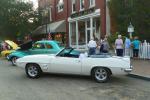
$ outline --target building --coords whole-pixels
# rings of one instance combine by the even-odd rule
[[[74,47],[79,49],[86,48],[89,40],[94,37],[99,39],[104,37],[106,33],[106,1],[104,0],[39,0],[39,9],[43,11],[44,11],[46,17],[48,14],[48,17],[42,18],[46,19],[46,23],[43,19],[43,25],[39,27],[36,31],[40,32],[41,33],[54,33],[54,34],[58,33],[63,34],[64,38],[64,39],[69,46]],[[48,12],[47,13],[43,10],[48,10]]]

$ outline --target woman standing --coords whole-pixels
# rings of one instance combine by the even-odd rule
[[[117,56],[123,56],[123,43],[122,36],[120,35],[118,35],[118,39],[116,39],[115,44],[115,45]]]

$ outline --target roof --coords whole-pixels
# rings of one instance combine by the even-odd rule
[[[61,21],[54,22],[49,24],[47,24],[47,32],[54,33],[62,32],[66,32],[66,29],[65,20],[61,20]],[[46,32],[46,25],[41,25],[43,26],[39,26],[33,33],[33,35],[40,34],[45,34]]]

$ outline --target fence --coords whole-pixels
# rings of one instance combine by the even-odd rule
[[[145,42],[140,44],[139,53],[139,58],[142,59],[150,59],[150,43],[147,43],[145,40]],[[130,56],[133,57],[133,52],[131,48],[130,52]]]

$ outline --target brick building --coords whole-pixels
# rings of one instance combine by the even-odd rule
[[[106,33],[106,1],[104,0],[38,0],[39,2],[39,11],[41,11],[45,13],[41,14],[43,15],[43,24],[37,28],[35,32],[38,33],[51,33],[55,35],[55,39],[57,40],[57,38],[65,38],[62,40],[66,40],[66,43],[70,46],[77,48],[86,48],[86,46],[91,37],[98,38],[98,39],[104,37],[104,36]],[[44,12],[46,11],[48,11],[48,12]]]

